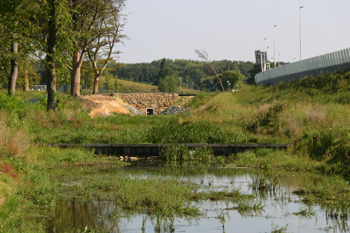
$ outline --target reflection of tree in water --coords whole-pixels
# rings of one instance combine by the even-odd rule
[[[62,232],[83,232],[86,227],[90,230],[94,229],[100,232],[120,232],[120,221],[114,218],[110,218],[106,217],[115,209],[115,206],[111,203],[104,201],[82,202],[73,200],[71,201],[58,201],[57,203],[55,217],[52,221],[52,223],[48,230],[49,233]]]

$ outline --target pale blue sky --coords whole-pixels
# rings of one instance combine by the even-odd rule
[[[276,29],[276,59],[280,52],[280,61],[292,62],[295,57],[298,61],[300,56],[299,31],[299,7],[303,5],[302,18],[303,59],[331,52],[350,47],[350,0],[218,0],[127,0],[125,12],[129,21],[125,27],[125,33],[130,39],[125,41],[125,45],[118,48],[123,52],[119,57],[119,62],[128,63],[149,62],[163,58],[178,59],[187,59],[200,60],[193,50],[202,48],[208,52],[210,59],[215,60],[227,59],[232,60],[255,61],[254,50],[263,50],[263,38],[267,38],[265,47],[269,46],[268,53],[269,58],[273,57],[274,37],[274,25],[278,25]]]

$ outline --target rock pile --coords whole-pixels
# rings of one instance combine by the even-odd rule
[[[115,93],[111,95],[113,96],[117,96],[124,101],[135,108],[146,114],[148,109],[150,108],[154,110],[154,114],[158,114],[172,105],[176,102],[179,98],[178,94],[164,93]]]
[[[176,106],[172,106],[166,109],[164,112],[163,112],[159,114],[163,115],[178,114],[189,110],[189,108],[183,107],[182,107],[175,105]]]
[[[146,114],[142,112],[134,107],[130,105],[124,105],[124,107],[128,109],[132,114],[137,115],[144,115]]]

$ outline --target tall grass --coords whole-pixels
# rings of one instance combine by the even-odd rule
[[[0,112],[2,118],[0,121],[0,159],[12,157],[17,157],[23,155],[25,151],[29,148],[29,143],[30,141],[29,137],[26,133],[22,122],[18,118],[17,114],[13,114],[9,116],[4,112]],[[6,125],[13,126],[8,128]]]

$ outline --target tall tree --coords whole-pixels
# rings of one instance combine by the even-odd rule
[[[122,33],[123,29],[125,25],[125,19],[122,19],[123,15],[122,16],[121,12],[124,6],[124,1],[119,1],[110,12],[110,14],[105,15],[105,18],[101,18],[99,29],[101,33],[97,38],[96,42],[91,44],[91,48],[88,52],[89,59],[92,64],[95,74],[92,94],[98,94],[99,81],[101,76],[107,67],[108,63],[113,60],[111,56],[119,53],[119,51],[113,52],[116,44],[123,41],[121,40],[126,37]]]
[[[29,17],[32,13],[37,5],[35,3],[31,5],[29,0],[2,0],[0,3],[0,25],[2,33],[1,37],[5,37],[10,47],[10,50],[6,50],[2,52],[9,51],[8,57],[11,66],[8,77],[8,95],[14,95],[15,93],[16,83],[18,75],[19,69],[19,43],[26,43],[25,39],[31,29]]]
[[[63,55],[68,48],[69,50],[72,41],[70,36],[69,31],[71,24],[71,19],[69,11],[69,5],[67,0],[47,0],[47,11],[46,16],[48,20],[47,23],[48,33],[47,31],[46,47],[45,51],[47,51],[46,58],[47,84],[47,91],[48,95],[47,102],[47,110],[57,111],[57,99],[56,88],[57,74],[59,71],[58,67],[62,67],[62,63],[64,62]]]
[[[158,74],[157,79],[154,84],[159,86],[159,85],[161,82],[161,80],[166,78],[167,76],[172,77],[177,77],[177,75],[175,71],[169,67],[167,62],[166,58],[163,58],[161,61],[160,66],[160,70]]]
[[[75,43],[75,47],[73,55],[72,75],[71,88],[71,92],[72,96],[80,96],[80,78],[81,68],[83,64],[86,53],[92,49],[96,41],[109,30],[108,23],[104,23],[109,20],[112,13],[119,12],[118,7],[121,3],[124,4],[124,0],[72,0],[71,5],[73,12],[73,31],[76,36]]]

